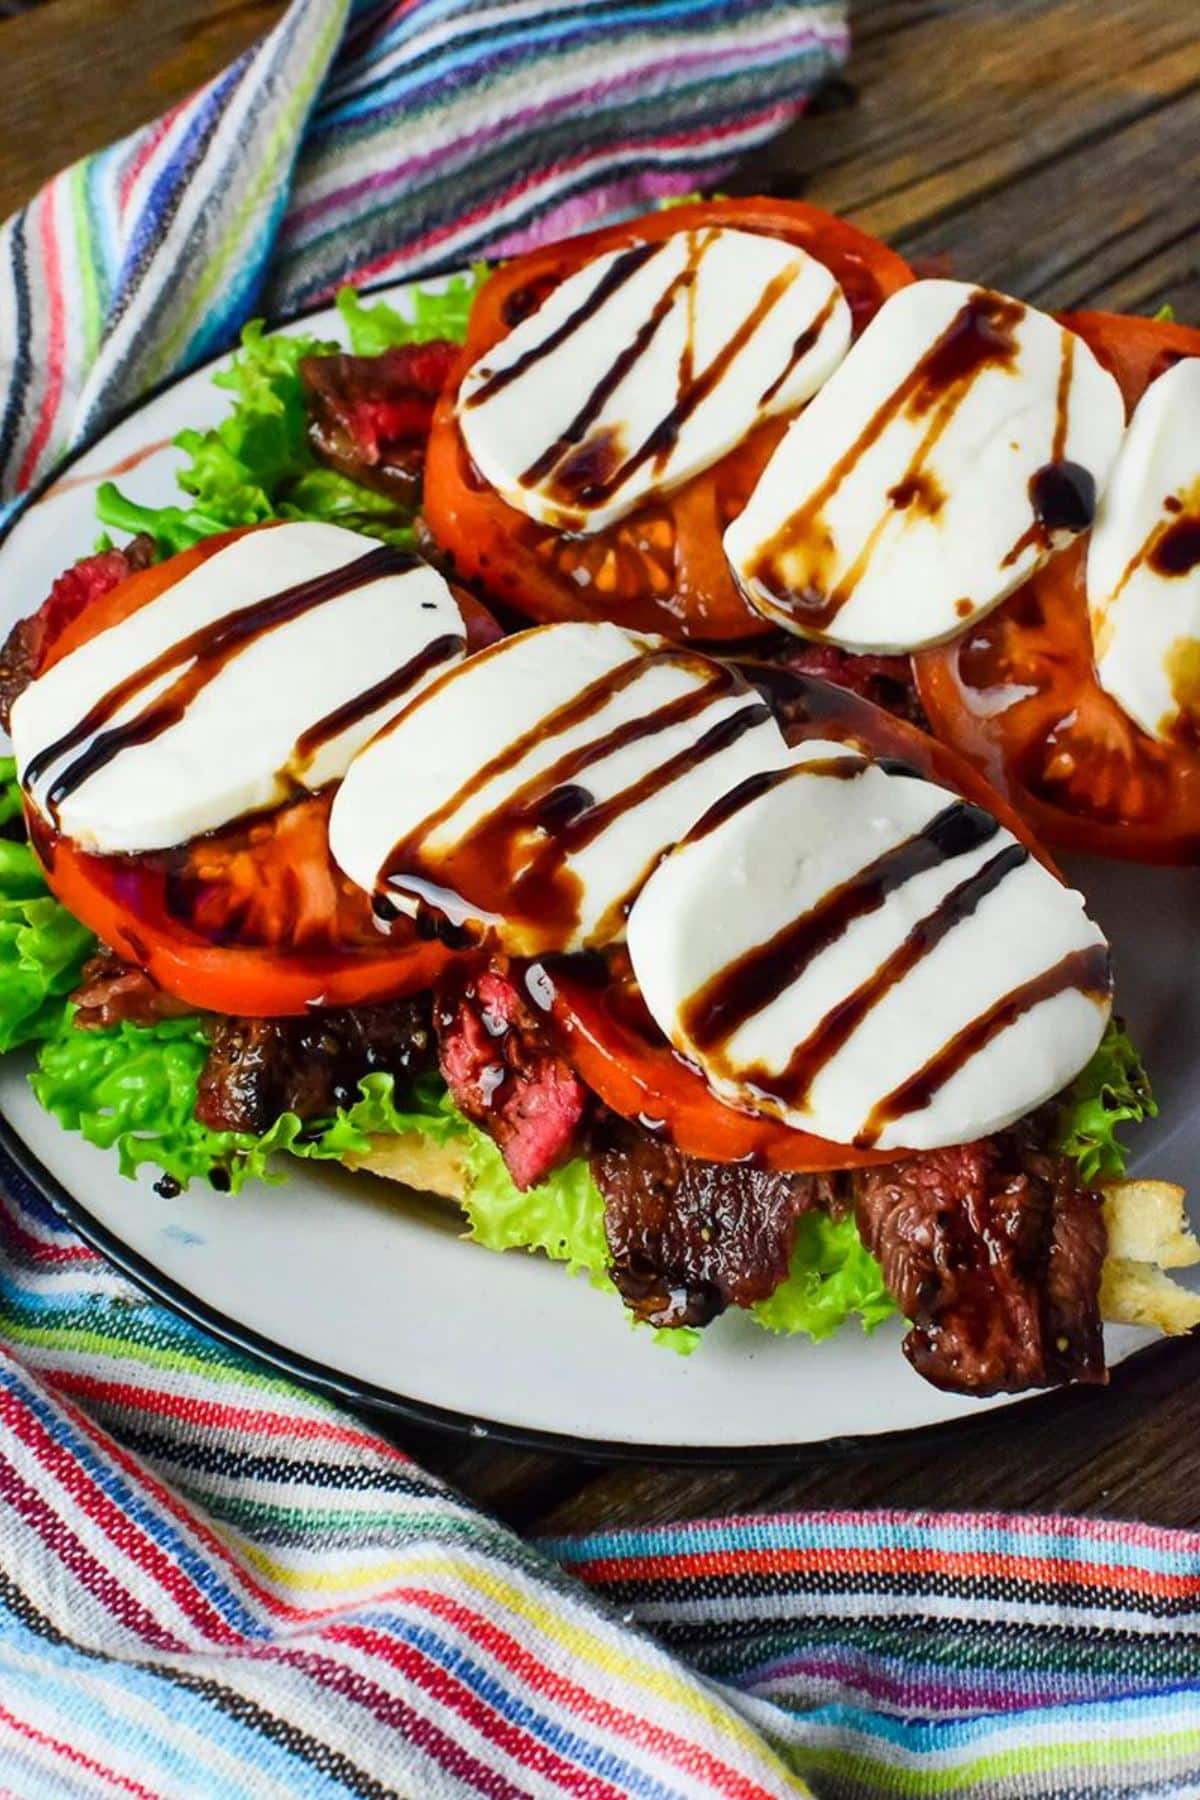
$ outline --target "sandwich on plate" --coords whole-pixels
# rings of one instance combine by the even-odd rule
[[[220,382],[234,398],[215,430],[183,432],[182,503],[150,509],[105,483],[97,507],[108,535],[42,595],[26,594],[0,660],[0,711],[13,740],[0,811],[0,1046],[34,1046],[33,1090],[60,1123],[158,1176],[164,1202],[197,1178],[260,1206],[292,1157],[335,1160],[448,1198],[482,1246],[541,1250],[610,1289],[636,1319],[684,1350],[727,1307],[810,1339],[900,1313],[908,1361],[935,1385],[976,1396],[1104,1378],[1104,1319],[1188,1330],[1200,1304],[1169,1272],[1200,1258],[1174,1185],[1126,1178],[1121,1130],[1155,1111],[1145,1070],[1122,1023],[1108,942],[1054,857],[1078,846],[1148,862],[1196,861],[1200,828],[1200,332],[1166,321],[1049,313],[968,282],[918,278],[879,241],[807,205],[752,200],[692,203],[535,252],[391,306],[340,297],[348,344],[252,327]]]

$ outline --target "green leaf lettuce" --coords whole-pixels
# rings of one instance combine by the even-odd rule
[[[65,1010],[65,997],[77,983],[82,964],[96,944],[91,934],[51,897],[29,844],[7,835],[0,838],[0,1052],[39,1039],[56,1028]],[[0,757],[0,830],[11,831],[22,810],[13,759]]]
[[[338,523],[390,542],[409,542],[412,517],[389,498],[318,462],[310,447],[300,363],[306,356],[329,354],[341,348],[336,342],[307,333],[269,332],[259,319],[247,324],[232,360],[211,378],[232,396],[232,406],[220,423],[206,430],[184,429],[173,441],[189,458],[176,479],[192,504],[154,508],[138,504],[109,481],[97,490],[97,514],[104,527],[131,533],[148,531],[166,556],[217,532],[278,518],[309,519]],[[470,307],[486,270],[480,268],[452,279],[442,291],[414,290],[408,297],[408,315],[380,300],[369,305],[347,288],[337,302],[356,354],[375,354],[391,346],[443,337],[462,341]]]
[[[1116,1178],[1124,1173],[1128,1153],[1118,1136],[1120,1126],[1139,1123],[1156,1115],[1157,1109],[1143,1062],[1122,1021],[1113,1018],[1093,1057],[1060,1098],[1053,1146],[1076,1161],[1085,1182]]]

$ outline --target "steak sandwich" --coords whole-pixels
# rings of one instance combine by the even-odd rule
[[[1119,655],[1105,639],[1106,577],[1062,599],[1091,548],[1189,519],[1187,493],[1155,523],[1140,470],[1158,429],[1095,335],[970,283],[918,281],[885,246],[811,208],[738,201],[683,208],[544,251],[415,303],[415,318],[344,299],[352,347],[252,331],[225,382],[237,399],[216,432],[185,434],[187,507],[148,509],[102,487],[100,515],[124,536],[68,569],[0,653],[0,708],[14,744],[0,814],[0,1044],[35,1044],[34,1091],[64,1126],[156,1171],[163,1205],[194,1178],[231,1190],[230,1205],[271,1204],[249,1181],[323,1158],[446,1197],[483,1246],[541,1250],[610,1289],[635,1319],[685,1349],[727,1309],[811,1338],[900,1314],[908,1361],[937,1386],[976,1396],[1104,1378],[1104,1319],[1190,1329],[1200,1306],[1169,1272],[1199,1258],[1176,1186],[1126,1179],[1118,1128],[1153,1111],[1147,1077],[1116,1009],[1110,947],[1036,825],[1064,810],[1033,807],[988,733],[1041,679],[1032,661],[995,674],[962,755],[944,719],[946,646],[965,683],[996,620],[1040,620],[1039,656],[1073,655],[1081,632],[1098,632],[1108,705],[1135,706],[1163,766],[1184,734],[1146,711],[1142,644],[1122,611]]]

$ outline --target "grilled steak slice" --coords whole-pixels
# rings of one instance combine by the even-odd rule
[[[194,1013],[196,1009],[165,993],[146,972],[125,962],[104,945],[83,965],[81,984],[70,997],[77,1009],[73,1023],[81,1029],[103,1029],[127,1022],[139,1025],[151,1025],[162,1019]]]
[[[1070,1160],[1038,1150],[1033,1127],[1027,1124],[974,1144],[923,1153],[897,1165],[864,1170],[856,1180],[856,1216],[863,1240],[882,1265],[885,1282],[911,1326],[903,1348],[914,1369],[939,1388],[980,1396],[1076,1381],[1097,1383],[1105,1378],[1098,1295],[1106,1244],[1100,1198],[1080,1185]]]
[[[329,1117],[337,1108],[357,1100],[359,1079],[372,1072],[392,1073],[399,1081],[433,1066],[433,1038],[427,1002],[415,999],[350,1009],[315,1011],[304,1017],[261,1019],[215,1019],[208,1059],[200,1077],[196,1118],[213,1129],[263,1133],[283,1112],[294,1112],[303,1120]]]
[[[435,1008],[441,1072],[459,1109],[494,1138],[516,1185],[523,1190],[538,1184],[576,1150],[587,1107],[587,1091],[566,1062],[551,1047],[536,1016],[503,970],[490,967],[464,986],[444,991]]]
[[[317,458],[354,480],[392,497],[401,505],[412,505],[417,498],[435,402],[460,351],[449,341],[435,340],[424,343],[391,348],[373,357],[339,354],[304,357],[299,367],[310,415],[309,438]]]
[[[604,1142],[591,1156],[591,1170],[605,1202],[605,1227],[611,1258],[610,1274],[625,1301],[639,1319],[657,1326],[704,1326],[731,1304],[746,1306],[770,1294],[786,1276],[799,1215],[831,1198],[828,1183],[815,1176],[770,1173],[745,1164],[716,1163],[690,1157],[643,1129],[609,1119]]]
[[[153,539],[145,534],[139,534],[123,549],[113,549],[90,555],[62,573],[55,581],[46,599],[34,614],[15,623],[0,651],[0,725],[9,730],[11,710],[17,698],[40,672],[46,649],[92,602],[112,590],[129,575],[154,563],[156,551]]]

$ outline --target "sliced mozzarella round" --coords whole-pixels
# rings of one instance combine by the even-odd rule
[[[1125,413],[1119,387],[1082,340],[1046,314],[1001,295],[950,280],[917,281],[891,297],[776,450],[742,514],[728,527],[724,545],[735,575],[752,605],[790,630],[856,651],[906,652],[949,638],[1016,588],[1068,537],[1089,525],[1119,446]]]
[[[1088,549],[1087,588],[1097,671],[1101,684],[1143,730],[1166,741],[1200,726],[1200,357],[1176,363],[1151,384],[1134,413],[1098,514]]]
[[[1111,1010],[1107,946],[1076,893],[1067,889],[988,813],[924,779],[892,773],[837,744],[807,745],[793,766],[745,783],[703,818],[649,879],[631,911],[627,935],[632,964],[650,1012],[678,1050],[701,1067],[716,1094],[737,1106],[770,1113],[835,1142],[920,1149],[966,1141],[1012,1122],[1064,1087],[1095,1051]]]
[[[735,673],[697,653],[605,623],[548,625],[503,640],[451,671],[401,714],[356,757],[333,803],[330,843],[338,864],[362,888],[411,913],[422,904],[457,925],[490,927],[501,945],[520,954],[595,946],[623,935],[627,907],[656,861],[726,788],[787,754],[781,734],[763,701]]]
[[[468,451],[479,470],[512,506],[548,525],[593,533],[628,514],[653,491],[666,491],[711,465],[742,441],[761,419],[799,407],[825,382],[847,351],[851,329],[850,310],[833,275],[805,251],[771,237],[717,227],[687,231],[599,256],[561,283],[543,304],[467,372],[458,395],[459,420]]]
[[[298,785],[314,791],[342,775],[359,746],[441,668],[464,654],[463,619],[444,579],[427,565],[352,531],[320,523],[289,523],[249,532],[216,553],[138,610],[64,657],[25,691],[12,709],[12,734],[20,778],[34,806],[70,839],[98,853],[137,852],[172,846],[288,797]]]

